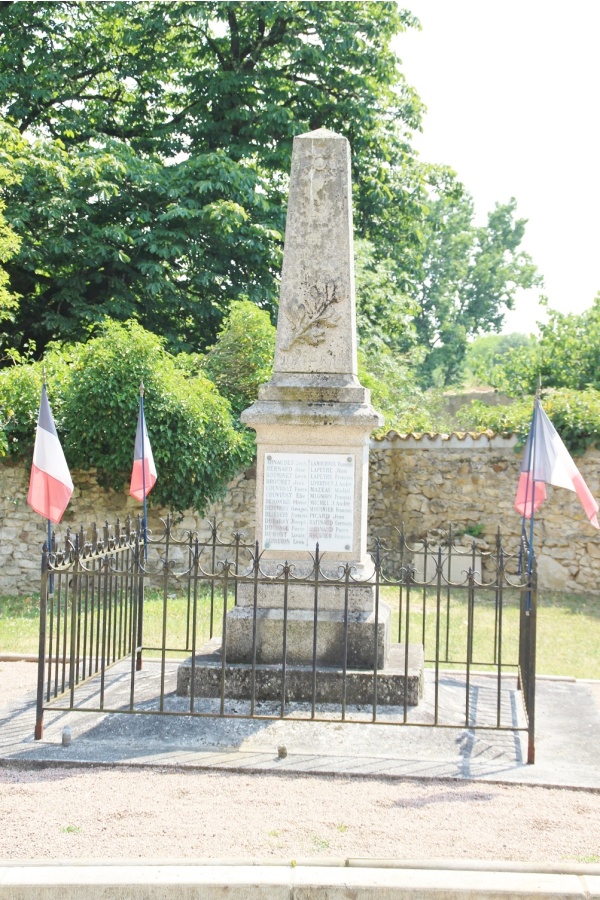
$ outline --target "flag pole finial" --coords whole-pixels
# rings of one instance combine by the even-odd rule
[[[141,397],[145,396],[144,395],[144,391],[145,391],[143,380],[142,381],[141,379],[139,388],[140,396]]]

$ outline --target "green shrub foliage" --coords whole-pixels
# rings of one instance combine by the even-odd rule
[[[600,447],[600,391],[593,389],[582,391],[561,389],[547,392],[542,398],[544,409],[566,445],[575,454],[582,453],[590,446]],[[492,407],[477,401],[458,411],[457,418],[463,426],[469,429],[516,433],[520,437],[519,446],[523,444],[529,431],[533,408],[533,397],[527,396],[517,400],[509,406]]]
[[[103,483],[119,491],[126,484],[131,470],[139,401],[139,386],[142,379],[145,387],[145,414],[159,479],[148,499],[177,511],[192,508],[202,511],[210,500],[224,491],[226,484],[238,470],[249,463],[253,450],[251,442],[234,427],[230,406],[208,379],[201,374],[190,376],[165,349],[162,340],[131,321],[124,324],[107,321],[99,335],[85,344],[72,346],[63,351],[53,349],[46,357],[49,396],[68,463],[74,469],[96,468]],[[42,378],[42,363],[19,365],[0,373],[0,401],[10,453],[17,455],[32,452]]]
[[[215,384],[221,394],[229,400],[233,412],[238,418],[242,411],[253,403],[257,396],[259,386],[270,379],[272,373],[276,330],[272,324],[268,312],[260,309],[252,302],[244,300],[233,303],[215,344],[208,352],[203,363],[204,372]]]

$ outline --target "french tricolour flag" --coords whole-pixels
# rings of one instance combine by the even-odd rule
[[[71,497],[73,490],[73,484],[62,448],[60,444],[44,384],[42,392],[27,501],[33,510],[54,523],[59,523]]]
[[[562,487],[575,492],[581,502],[591,524],[596,528],[600,528],[597,516],[599,507],[560,437],[541,406],[541,402],[536,398],[532,429],[529,434],[525,449],[515,503],[516,510],[529,519],[546,498],[546,484]]]
[[[142,503],[158,479],[146,426],[143,403],[144,398],[140,397],[140,403],[134,451],[134,459],[130,487],[130,494]]]

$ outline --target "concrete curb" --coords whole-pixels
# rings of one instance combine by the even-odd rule
[[[258,858],[241,857],[191,858],[157,858],[150,861],[137,859],[103,859],[85,858],[74,860],[70,858],[49,861],[45,859],[18,859],[10,860],[0,859],[0,869],[13,868],[49,867],[56,868],[115,867],[140,868],[175,867],[179,868],[200,867],[226,868],[230,867],[331,868],[394,869],[398,870],[453,871],[502,872],[564,875],[600,875],[600,863],[563,862],[559,863],[532,863],[516,861],[505,861],[470,859],[412,859],[365,857],[310,857],[293,859],[272,857]]]
[[[230,900],[310,900],[315,897],[330,900],[398,900],[434,897],[438,900],[465,900],[471,898],[490,900],[512,897],[524,900],[545,898],[567,900],[600,898],[600,875],[593,872],[560,872],[501,870],[500,864],[486,864],[488,868],[470,868],[464,863],[452,868],[393,866],[376,866],[357,859],[356,865],[317,864],[221,865],[212,863],[179,865],[165,864],[51,864],[37,863],[0,866],[0,900],[72,900],[97,897],[103,900],[161,900],[168,894],[170,900],[221,900],[225,896]]]

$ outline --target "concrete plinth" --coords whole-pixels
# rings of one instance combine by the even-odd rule
[[[389,648],[389,626],[391,611],[386,604],[380,603],[376,633],[374,611],[349,610],[347,629],[347,667],[368,669],[374,667],[376,642],[378,665],[383,667]],[[343,610],[319,610],[317,621],[317,640],[316,657],[317,665],[342,667],[345,645],[345,618]],[[256,615],[256,662],[263,664],[280,664],[283,657],[284,613],[283,608],[258,608]],[[308,609],[289,609],[286,615],[286,659],[291,664],[312,665],[314,649],[314,613]],[[238,606],[227,614],[227,659],[235,663],[252,662],[254,634],[254,608]]]
[[[311,702],[315,685],[315,702],[320,703],[341,704],[343,695],[343,671],[337,667],[318,666],[314,680],[312,666],[286,665],[285,702]],[[227,661],[225,667],[225,695],[226,699],[251,700],[253,680],[256,700],[281,701],[283,670],[281,665],[246,665]],[[384,706],[403,706],[405,689],[405,647],[394,643],[390,649],[385,667],[377,671],[377,704]],[[215,638],[204,646],[194,660],[194,694],[198,697],[220,697],[223,672],[220,639]],[[372,704],[374,695],[374,672],[349,668],[346,672],[346,703],[354,705]],[[409,645],[407,689],[407,705],[416,706],[423,695],[423,646]],[[189,697],[192,675],[192,657],[179,666],[177,680],[177,695]]]
[[[318,583],[318,610],[344,610],[346,602],[346,587],[344,583],[328,584],[321,579]],[[288,608],[313,610],[315,601],[315,585],[305,582],[297,583],[290,579],[287,585],[287,600]],[[374,610],[375,596],[375,585],[354,584],[350,582],[348,586],[348,610],[368,612]],[[261,607],[282,609],[284,604],[284,584],[281,577],[272,583],[262,581],[257,584],[257,605]],[[250,607],[254,606],[254,582],[239,582],[237,590],[237,607]]]

